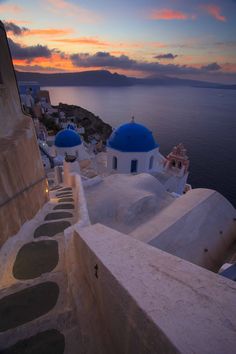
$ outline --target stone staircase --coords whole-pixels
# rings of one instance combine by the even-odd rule
[[[47,214],[34,222],[31,227],[21,231],[20,236],[13,237],[7,241],[7,245],[0,250],[0,264],[3,271],[0,277],[0,354],[44,354],[79,353],[80,341],[77,329],[78,325],[75,315],[73,300],[70,292],[65,261],[65,250],[64,229],[75,222],[75,208],[72,189],[59,187],[50,192],[51,199],[46,209]]]

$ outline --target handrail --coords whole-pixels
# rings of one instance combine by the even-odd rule
[[[47,179],[46,175],[45,175],[36,181],[32,183],[28,186],[18,192],[12,196],[2,203],[0,204],[0,208],[4,206],[11,201],[29,189],[33,187],[44,180]]]

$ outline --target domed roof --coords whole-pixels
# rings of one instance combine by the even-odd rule
[[[108,147],[121,151],[126,152],[146,152],[154,149],[159,146],[155,141],[153,137],[152,132],[144,126],[133,121],[132,122],[124,124],[115,129],[111,135],[107,142]]]
[[[58,147],[72,147],[80,145],[82,143],[79,135],[75,130],[69,129],[65,129],[58,132],[55,139],[55,146]]]

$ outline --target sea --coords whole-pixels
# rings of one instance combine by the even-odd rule
[[[171,150],[173,146],[181,142],[186,147],[190,161],[190,172],[188,181],[194,188],[198,187],[215,189],[222,194],[236,207],[236,90],[229,90],[173,86],[169,87],[161,86],[133,86],[129,87],[44,87],[49,90],[52,104],[56,105],[61,102],[80,106],[92,112],[114,128],[130,120],[134,116],[136,122],[144,124],[151,130],[160,147],[160,152],[166,156]]]

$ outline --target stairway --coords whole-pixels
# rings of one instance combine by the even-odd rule
[[[43,208],[46,212],[30,222],[31,226],[22,229],[18,235],[10,238],[0,251],[0,263],[2,271],[0,278],[0,354],[6,354],[46,354],[79,353],[80,341],[77,329],[78,325],[74,309],[73,301],[68,284],[67,271],[65,261],[65,250],[64,229],[75,222],[75,208],[72,189],[59,186],[50,192],[50,202]]]

